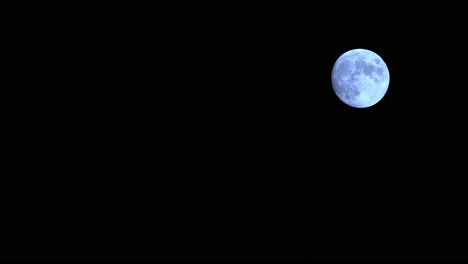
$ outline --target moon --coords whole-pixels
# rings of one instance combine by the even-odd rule
[[[333,67],[332,74],[332,87],[339,99],[347,105],[357,108],[366,108],[374,105],[382,99],[386,93],[388,89],[390,78],[389,71],[386,64],[380,56],[370,50],[364,49],[354,49],[344,53],[338,58]]]

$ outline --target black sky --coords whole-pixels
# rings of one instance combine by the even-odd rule
[[[364,9],[354,6],[333,7],[308,4],[181,4],[170,7],[107,5],[76,8],[58,7],[60,11],[16,24],[28,32],[24,40],[18,40],[22,64],[28,71],[20,76],[7,119],[14,121],[22,151],[10,156],[19,169],[33,178],[16,186],[25,193],[25,202],[15,200],[14,209],[26,204],[30,213],[24,214],[22,228],[29,251],[18,250],[23,245],[17,237],[3,256],[38,256],[92,256],[189,259],[194,258],[278,258],[303,259],[429,257],[449,258],[466,255],[465,226],[461,211],[467,198],[461,189],[463,185],[464,114],[463,45],[459,16],[442,8],[436,14],[435,7],[373,7]],[[343,104],[334,93],[330,81],[333,64],[342,53],[355,48],[371,49],[383,58],[390,70],[390,86],[384,98],[372,108],[356,109]],[[38,242],[46,248],[35,251]],[[39,179],[32,174],[45,175]]]

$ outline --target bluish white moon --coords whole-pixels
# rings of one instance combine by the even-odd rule
[[[366,108],[374,105],[382,99],[386,93],[388,89],[390,78],[389,71],[386,64],[380,56],[370,50],[362,49],[353,49],[340,56],[335,63],[332,72],[332,83],[333,89],[340,100],[350,106],[358,108]]]

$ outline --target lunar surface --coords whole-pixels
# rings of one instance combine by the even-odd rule
[[[332,72],[332,85],[336,94],[341,101],[350,106],[358,108],[366,108],[374,105],[382,99],[386,93],[389,85],[390,76],[387,66],[381,57],[372,51],[364,49],[354,49],[345,53],[339,57],[334,65]]]

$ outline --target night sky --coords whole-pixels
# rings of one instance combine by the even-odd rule
[[[158,259],[233,259],[319,259],[461,258],[466,253],[466,219],[461,214],[467,199],[463,191],[465,135],[464,121],[465,65],[460,17],[454,11],[461,7],[383,7],[333,6],[306,4],[180,4],[180,6],[146,6],[40,7],[48,11],[13,24],[25,31],[16,38],[21,70],[8,103],[6,118],[14,123],[15,154],[10,157],[21,175],[30,175],[31,179],[16,184],[26,201],[15,201],[11,208],[30,208],[19,226],[30,250],[17,250],[23,245],[17,236],[2,255],[12,257],[33,256],[74,258],[71,256]],[[346,51],[357,48],[371,49],[386,61],[390,74],[390,84],[384,99],[370,108],[358,109],[347,106],[338,99],[331,86],[331,70],[337,58]],[[46,249],[36,250],[39,242]]]

